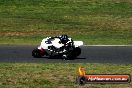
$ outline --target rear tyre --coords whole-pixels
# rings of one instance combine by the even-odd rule
[[[40,50],[36,49],[35,48],[32,52],[32,56],[36,58],[41,58],[42,56],[40,52]]]

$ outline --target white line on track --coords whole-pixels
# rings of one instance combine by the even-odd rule
[[[132,45],[82,45],[85,46],[132,46]]]

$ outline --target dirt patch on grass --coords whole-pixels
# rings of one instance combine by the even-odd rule
[[[78,32],[76,31],[70,31],[56,30],[50,30],[48,31],[36,31],[22,32],[0,32],[0,35],[3,36],[26,36],[39,35],[43,35],[47,36],[52,35],[52,36],[56,35],[67,34],[74,34]]]
[[[7,36],[16,36],[29,35],[33,35],[35,33],[33,32],[0,32],[0,35]]]
[[[114,2],[118,2],[116,3],[123,2],[132,2],[132,0],[111,0]]]

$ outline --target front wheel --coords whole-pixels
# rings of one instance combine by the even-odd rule
[[[74,51],[69,52],[67,56],[69,59],[74,59],[81,54],[81,49],[78,47],[77,47],[72,50]]]
[[[73,55],[76,57],[80,55],[81,53],[81,49],[78,47],[76,47],[73,51]]]
[[[32,52],[32,56],[36,58],[38,58],[42,57],[41,52],[40,54],[40,50],[36,49],[35,48]]]

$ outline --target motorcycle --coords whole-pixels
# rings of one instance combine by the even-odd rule
[[[49,56],[49,58],[56,58],[54,57],[65,59],[73,59],[80,55],[81,54],[81,50],[80,46],[84,45],[83,44],[83,41],[74,41],[70,38],[68,38],[68,41],[64,43],[63,44],[60,38],[61,37],[46,37],[48,38],[44,38],[41,43],[40,46],[39,46],[35,49],[32,51],[32,56],[36,58],[40,58],[44,56]]]

